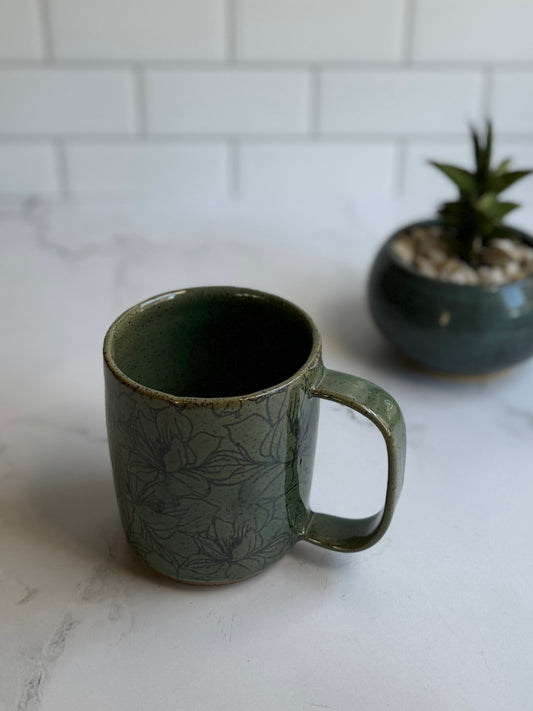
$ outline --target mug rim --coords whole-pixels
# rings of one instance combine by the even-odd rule
[[[192,405],[209,403],[221,404],[233,401],[254,401],[265,396],[284,389],[300,379],[303,375],[321,362],[321,336],[311,317],[300,307],[287,299],[268,292],[246,287],[222,286],[200,286],[166,291],[143,300],[128,308],[115,318],[109,327],[104,337],[103,350],[104,361],[111,373],[123,384],[142,395],[180,405],[188,403]],[[129,377],[117,364],[111,354],[115,334],[125,320],[132,315],[161,301],[174,299],[186,294],[191,294],[201,292],[249,296],[284,305],[300,316],[308,324],[312,337],[312,343],[306,360],[290,377],[271,386],[249,393],[215,397],[195,396],[182,396],[169,393],[149,387]]]

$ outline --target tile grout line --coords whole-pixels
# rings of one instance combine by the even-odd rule
[[[147,142],[155,145],[174,144],[201,144],[226,143],[231,141],[267,144],[284,144],[288,143],[303,144],[309,142],[310,134],[305,132],[283,133],[243,133],[236,135],[229,135],[225,133],[150,133],[147,137]],[[429,141],[445,144],[465,137],[462,129],[452,132],[406,132],[401,134],[390,132],[377,133],[367,132],[346,132],[322,134],[315,137],[316,143],[328,145],[343,144],[347,142],[377,144],[394,142],[399,138],[406,141]],[[139,140],[139,135],[122,133],[109,134],[103,133],[88,133],[66,132],[60,135],[52,133],[17,133],[9,131],[0,133],[0,145],[13,142],[20,143],[49,143],[59,139],[70,143],[89,144],[108,144],[133,145]],[[533,142],[533,131],[498,131],[499,138],[509,141]]]
[[[59,198],[65,202],[69,201],[71,197],[70,180],[66,148],[66,143],[64,139],[56,139],[54,142],[55,155],[56,161],[56,171],[58,180],[59,194]]]
[[[135,114],[137,126],[137,138],[143,140],[147,139],[148,133],[148,109],[146,97],[146,78],[142,64],[137,64],[133,67],[134,87]]]
[[[403,65],[407,65],[409,66],[413,64],[413,49],[415,25],[416,7],[416,0],[405,0],[403,12],[403,17],[401,43],[401,61]]]
[[[380,71],[395,70],[400,71],[407,65],[411,65],[410,60],[403,63],[389,60],[320,60],[320,68],[325,71]],[[173,60],[151,59],[142,59],[142,67],[149,70],[200,71],[205,70],[210,71],[227,69],[228,61],[210,60],[189,60],[177,59]],[[129,69],[139,62],[138,58],[113,59],[105,58],[83,59],[68,58],[57,59],[52,56],[51,61],[60,68],[76,70],[92,69],[97,70]],[[484,70],[487,66],[487,61],[480,60],[421,60],[412,63],[419,71],[454,72],[458,73]],[[286,71],[305,71],[311,65],[308,60],[295,61],[279,60],[236,60],[235,64],[244,71],[269,71],[282,73]],[[520,71],[529,72],[533,71],[533,60],[497,60],[490,65],[494,68],[504,71]],[[0,58],[0,69],[14,70],[42,66],[42,59],[20,59]]]
[[[43,62],[46,64],[50,64],[54,61],[53,40],[53,34],[52,29],[51,14],[48,0],[40,0],[37,4],[37,8],[43,52]]]
[[[226,63],[232,65],[236,63],[237,59],[237,39],[236,35],[237,17],[235,0],[225,0],[224,7],[225,25],[225,41]]]
[[[309,82],[310,80],[309,95],[309,118],[308,122],[310,137],[318,138],[321,133],[321,114],[322,92],[322,77],[320,67],[316,65],[310,67]]]

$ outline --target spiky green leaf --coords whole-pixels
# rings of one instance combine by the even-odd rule
[[[492,135],[493,137],[492,122],[489,120],[487,120],[486,129],[486,137],[484,153],[484,158],[485,162],[484,166],[485,170],[485,175],[488,175],[490,168],[491,159],[492,151]]]
[[[451,212],[455,214],[459,213],[464,212],[464,206],[462,202],[458,201],[454,202],[450,201],[451,202],[446,202],[442,204],[441,211]]]
[[[507,172],[512,162],[510,158],[508,158],[501,161],[501,162],[494,171],[494,174],[498,176],[502,175]]]
[[[478,210],[483,216],[489,220],[498,220],[502,218],[513,210],[518,207],[518,203],[508,202],[502,202],[498,200],[496,193],[491,192],[483,195],[477,202],[476,206]]]
[[[498,194],[529,174],[529,170],[509,170],[511,163],[509,159],[500,162],[497,167],[491,169],[491,157],[493,136],[492,123],[487,121],[485,130],[477,131],[474,127],[470,127],[475,159],[475,170],[471,171],[444,163],[430,162],[454,182],[459,189],[458,200],[443,203],[439,208],[438,212],[443,228],[443,236],[456,255],[473,265],[479,257],[478,252],[482,245],[488,245],[495,238],[504,235],[512,236],[513,232],[502,223],[503,218],[519,205],[513,202],[498,200]]]
[[[461,192],[471,197],[475,197],[476,185],[476,180],[475,176],[466,170],[452,165],[431,161],[432,165],[437,168],[453,181],[457,186]]]
[[[476,170],[476,174],[479,178],[479,173],[480,167],[482,163],[482,153],[480,144],[478,134],[474,127],[471,124],[469,128],[474,149],[474,155]]]
[[[470,128],[474,147],[476,166],[475,174],[478,187],[478,195],[486,190],[490,167],[492,146],[492,125],[490,121],[487,122],[484,140],[477,131],[472,127]]]
[[[500,174],[496,174],[490,177],[488,186],[491,192],[499,193],[506,189],[532,172],[531,170],[517,170]]]
[[[515,229],[504,224],[499,224],[492,229],[491,235],[491,239],[503,238],[515,241],[520,241],[520,236]]]

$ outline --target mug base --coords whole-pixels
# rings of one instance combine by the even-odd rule
[[[259,571],[259,572],[251,574],[245,577],[232,580],[218,581],[199,581],[176,578],[159,573],[161,575],[167,579],[177,583],[191,586],[210,587],[214,587],[225,586],[247,581],[257,576],[264,571]]]
[[[139,555],[131,545],[128,546],[134,557],[145,569],[167,581],[191,586],[208,587],[216,587],[230,585],[241,582],[244,582],[261,574],[271,566],[267,567],[245,576],[238,578],[226,580],[198,580],[181,578],[162,571],[149,564],[143,557]]]
[[[152,571],[165,579],[173,582],[190,586],[209,587],[214,587],[225,586],[247,581],[261,574],[265,569],[256,572],[241,578],[229,580],[201,581],[203,580],[189,580],[177,577],[175,577],[159,571],[153,568],[143,561],[144,565],[148,567]]]

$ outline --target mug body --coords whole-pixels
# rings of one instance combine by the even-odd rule
[[[115,486],[123,528],[131,547],[149,566],[174,579],[201,584],[220,584],[250,577],[280,559],[300,539],[308,518],[308,503],[316,439],[319,401],[309,394],[322,373],[320,336],[307,314],[283,299],[253,290],[227,287],[206,287],[167,293],[141,303],[121,315],[108,330],[104,345],[107,428]]]

